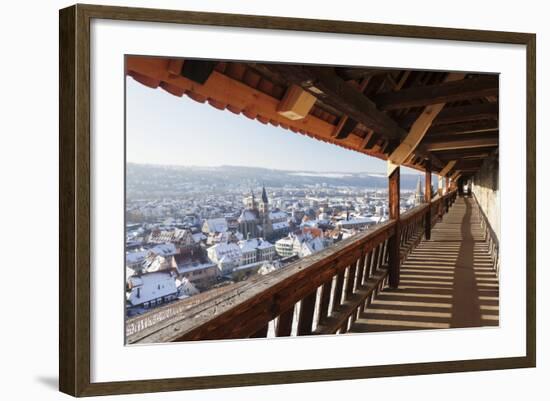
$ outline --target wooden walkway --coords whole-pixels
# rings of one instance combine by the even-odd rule
[[[483,231],[480,224],[480,217],[475,200],[468,198],[458,198],[444,218],[433,227],[430,241],[422,240],[419,244],[409,255],[401,267],[401,277],[399,289],[386,288],[380,292],[350,328],[349,332],[369,332],[489,326],[499,326],[499,285],[497,276],[493,269]]]

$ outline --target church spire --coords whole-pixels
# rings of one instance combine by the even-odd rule
[[[268,203],[268,199],[267,194],[265,189],[265,185],[263,186],[262,187],[262,202],[266,204]]]

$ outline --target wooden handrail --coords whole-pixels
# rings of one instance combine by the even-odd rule
[[[201,302],[186,305],[181,301],[163,307],[156,318],[140,316],[127,321],[127,342],[132,343],[152,343],[176,341],[263,337],[268,336],[268,325],[273,324],[275,336],[345,333],[369,303],[388,282],[388,241],[394,234],[399,223],[401,258],[402,260],[420,240],[422,236],[425,216],[428,210],[444,202],[448,206],[454,194],[450,193],[434,200],[431,205],[423,204],[403,214],[399,221],[391,220],[376,226],[369,230],[342,241],[329,248],[302,259],[268,275],[254,277]],[[142,323],[146,318],[150,324]]]
[[[499,239],[492,227],[487,216],[481,207],[476,195],[473,192],[473,197],[476,203],[479,213],[481,217],[481,224],[483,229],[485,233],[485,241],[487,242],[489,254],[490,254],[495,272],[498,273],[499,269]]]

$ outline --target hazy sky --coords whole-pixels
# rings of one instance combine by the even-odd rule
[[[224,165],[249,166],[288,170],[354,172],[386,172],[386,162],[287,130],[258,122],[230,112],[216,109],[207,104],[198,103],[185,96],[181,98],[171,95],[161,89],[152,89],[138,83],[127,76],[127,162],[174,165],[217,166]],[[417,172],[407,168],[407,172]]]

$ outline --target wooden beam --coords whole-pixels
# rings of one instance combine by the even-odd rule
[[[410,154],[414,151],[425,135],[431,123],[437,114],[444,106],[444,104],[438,104],[432,105],[426,107],[423,112],[411,128],[408,135],[404,138],[396,149],[389,155],[388,160],[390,160],[393,167],[402,164]],[[387,173],[391,174],[391,170]]]
[[[375,104],[360,92],[334,73],[325,67],[319,67],[276,64],[266,64],[267,67],[289,82],[303,87],[325,103],[333,107],[381,135],[389,139],[401,139],[405,132],[392,118],[377,109]]]
[[[399,166],[390,174],[388,182],[389,212],[389,218],[397,222],[394,235],[390,237],[388,241],[389,271],[389,284],[391,288],[396,288],[399,286],[400,276],[400,226],[399,222],[400,214],[400,169]]]
[[[360,86],[359,90],[348,83],[325,67],[315,67],[275,64],[262,64],[262,68],[268,71],[280,82],[299,85],[309,91],[328,105],[340,111],[346,117],[341,119],[341,126],[335,128],[336,139],[342,139],[341,131],[350,118],[364,125],[376,134],[367,134],[368,139],[360,149],[371,149],[379,134],[387,140],[395,140],[400,141],[408,134],[395,121],[384,113],[377,110],[373,102],[361,92],[365,89]],[[443,165],[439,160],[432,158],[426,150],[418,150],[419,156],[432,159],[433,166]],[[362,84],[366,84],[366,79]]]
[[[482,159],[461,159],[459,160],[458,160],[455,166],[455,169],[466,170],[464,169],[474,168],[478,168],[483,164],[484,160]]]
[[[450,180],[451,181],[456,181],[456,180],[461,174],[461,170],[457,170],[451,175]]]
[[[478,121],[472,122],[467,122],[455,124],[439,125],[430,127],[426,135],[433,136],[439,135],[458,134],[480,132],[494,131],[498,130],[499,126],[498,121],[494,120],[482,120]]]
[[[462,122],[482,120],[492,119],[497,120],[499,111],[497,103],[483,103],[482,104],[454,107],[450,107],[446,106],[438,115],[431,125],[436,126],[444,124],[450,124]],[[412,112],[405,115],[400,121],[400,125],[404,127],[410,127],[420,114],[420,112]]]
[[[336,67],[335,71],[338,76],[345,80],[356,80],[361,79],[370,78],[376,75],[386,74],[389,71],[385,69],[379,69],[357,68]]]
[[[333,136],[339,139],[344,139],[356,128],[358,123],[344,114],[340,119],[334,132]],[[363,93],[368,85],[370,78],[367,78],[362,80],[361,84],[359,86],[359,92]]]
[[[460,149],[452,150],[446,150],[434,152],[436,156],[444,160],[450,160],[466,158],[473,157],[486,157],[494,151],[495,147],[488,147],[486,148]]]
[[[414,152],[415,154],[425,160],[430,160],[432,168],[434,168],[434,167],[438,170],[442,169],[445,165],[443,161],[440,160],[437,156],[432,153],[428,152],[421,143],[416,147],[416,148]]]
[[[277,112],[281,115],[291,120],[299,120],[304,118],[308,115],[316,100],[315,96],[294,84],[287,89],[283,98],[277,106]]]
[[[439,176],[442,177],[446,176],[454,166],[457,162],[457,160],[452,160],[447,163],[443,169],[439,172]]]
[[[169,73],[173,75],[174,76],[178,76],[181,74],[183,65],[183,59],[171,59],[169,60],[168,69]]]
[[[214,61],[202,60],[185,60],[181,73],[182,76],[200,84],[204,84],[208,79],[214,70],[218,62]]]
[[[372,138],[374,134],[374,132],[375,131],[369,130],[363,140],[361,146],[362,149],[367,149],[372,146],[369,146]]]
[[[394,151],[389,155],[388,159],[391,161],[392,165],[399,165],[403,163],[411,153],[415,150],[426,134],[433,121],[446,104],[440,103],[426,106],[418,118],[413,124],[408,133]],[[464,79],[465,74],[461,73],[451,73],[446,76],[445,82],[450,82]]]
[[[428,151],[434,151],[450,149],[454,149],[471,148],[493,146],[498,146],[498,135],[486,135],[481,136],[466,138],[460,138],[462,137],[455,138],[432,140],[423,142],[423,144]]]
[[[498,76],[482,76],[479,77],[450,82],[446,82],[434,85],[415,87],[408,89],[403,89],[397,92],[388,92],[375,96],[373,100],[380,110],[391,110],[414,107],[425,106],[432,104],[444,103],[498,95]]]

